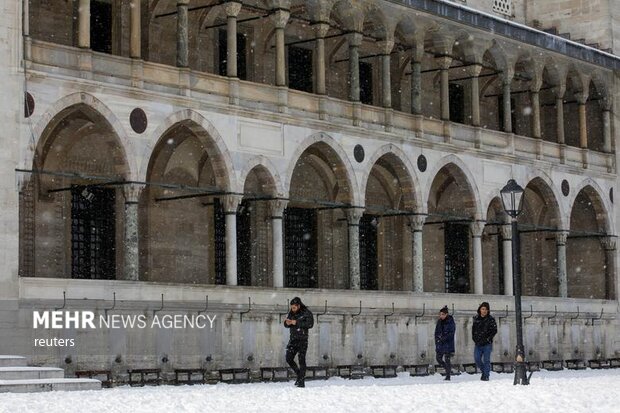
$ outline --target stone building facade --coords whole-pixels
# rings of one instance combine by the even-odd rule
[[[2,301],[3,351],[23,353],[32,336],[32,308],[107,309],[129,313],[189,314],[205,309],[219,317],[214,330],[65,331],[61,334],[78,339],[78,347],[31,351],[38,363],[71,361],[69,368],[185,367],[202,366],[206,368],[282,366],[286,334],[280,323],[289,298],[299,294],[321,318],[311,335],[310,364],[420,364],[431,358],[434,315],[446,303],[454,308],[458,326],[458,363],[471,360],[470,320],[480,301],[489,301],[501,319],[495,361],[512,361],[515,341],[511,233],[498,193],[511,177],[525,188],[524,209],[519,218],[526,349],[531,360],[619,357],[620,329],[618,322],[617,214],[613,197],[617,185],[615,112],[620,58],[599,49],[615,50],[613,25],[601,10],[617,9],[612,1],[591,2],[587,9],[564,9],[560,1],[469,2],[348,0],[284,1],[131,0],[3,1],[4,77],[2,168],[2,228],[4,271],[0,276]],[[598,49],[526,26],[572,28]],[[584,15],[591,19],[591,39],[582,34]]]

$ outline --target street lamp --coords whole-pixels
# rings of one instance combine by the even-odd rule
[[[516,345],[516,359],[514,384],[528,385],[529,383],[526,372],[523,339],[522,314],[521,303],[521,287],[519,253],[519,239],[517,223],[517,216],[521,213],[524,189],[516,183],[515,179],[510,179],[505,186],[500,192],[502,203],[505,211],[511,218],[512,240],[512,258],[513,280],[515,301],[516,333],[517,344]]]

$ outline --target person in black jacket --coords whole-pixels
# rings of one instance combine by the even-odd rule
[[[305,360],[308,344],[308,330],[312,328],[314,324],[313,314],[302,302],[299,297],[294,297],[290,303],[290,310],[284,322],[284,326],[290,330],[290,338],[286,350],[286,360],[290,367],[295,371],[297,378],[294,386],[301,387],[305,387],[306,360]],[[296,365],[294,358],[298,353],[299,367]]]
[[[439,364],[443,367],[446,373],[444,381],[445,380],[449,381],[451,376],[451,361],[450,359],[455,351],[454,339],[456,327],[453,317],[449,314],[448,307],[444,306],[439,313],[439,318],[436,324],[435,333],[436,359]]]
[[[488,302],[483,302],[479,307],[477,311],[478,315],[473,317],[472,332],[472,338],[475,344],[474,357],[476,364],[482,372],[481,380],[488,381],[490,373],[490,360],[492,349],[493,338],[497,333],[497,327],[495,319],[490,314],[490,307]]]

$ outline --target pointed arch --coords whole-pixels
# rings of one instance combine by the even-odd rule
[[[351,162],[342,147],[330,136],[325,133],[320,132],[310,136],[298,145],[293,153],[288,167],[284,184],[284,190],[290,197],[291,187],[291,183],[296,166],[302,155],[307,150],[312,147],[316,147],[324,153],[332,164],[331,167],[342,190],[338,195],[338,200],[350,203],[357,206],[362,205],[362,198],[359,193],[357,180]]]
[[[360,189],[360,194],[366,194],[369,179],[372,169],[379,160],[384,158],[395,167],[400,169],[397,175],[405,200],[405,208],[418,212],[425,212],[426,208],[422,202],[419,180],[415,174],[415,169],[404,152],[392,143],[381,147],[368,159],[367,164],[370,169],[365,169],[361,182],[362,187]]]
[[[239,177],[239,181],[237,185],[240,188],[244,188],[249,174],[256,169],[260,169],[260,174],[264,177],[266,181],[271,181],[272,188],[269,188],[270,195],[277,196],[284,196],[284,191],[279,174],[272,162],[261,154],[252,158],[246,163],[244,168]]]
[[[595,180],[587,178],[582,181],[573,189],[571,198],[568,205],[570,205],[571,217],[576,205],[577,199],[582,192],[589,198],[596,213],[599,230],[608,234],[612,234],[614,226],[612,216],[609,212],[614,210],[604,195],[605,193]]]
[[[50,136],[44,136],[52,130],[65,118],[65,114],[73,109],[82,106],[87,108],[92,111],[95,115],[104,119],[108,126],[114,133],[119,142],[119,149],[121,150],[127,170],[125,177],[126,180],[137,180],[137,167],[135,161],[134,149],[123,126],[117,116],[102,102],[92,95],[82,92],[78,92],[64,97],[50,106],[37,122],[33,130],[36,141],[34,152],[29,150],[26,162],[35,166],[44,156],[44,148],[50,144],[49,140]]]
[[[199,140],[211,158],[218,185],[224,190],[233,192],[239,190],[236,186],[237,180],[235,174],[231,157],[222,137],[212,123],[199,113],[190,109],[185,109],[174,113],[164,120],[153,133],[153,139],[150,140],[143,154],[143,158],[150,161],[143,164],[139,175],[142,180],[146,181],[150,175],[154,158],[153,156],[156,149],[169,132],[175,127],[182,125],[189,129],[194,136]]]
[[[433,169],[428,176],[433,178],[428,181],[426,188],[423,192],[426,196],[424,201],[425,205],[429,205],[432,194],[434,184],[438,174],[443,168],[447,167],[454,172],[461,173],[464,179],[463,181],[468,187],[473,198],[473,203],[472,207],[474,219],[480,219],[483,215],[480,195],[475,178],[469,169],[461,159],[455,155],[448,155],[438,161]]]

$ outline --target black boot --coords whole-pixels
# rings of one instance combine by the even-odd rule
[[[300,388],[304,388],[305,386],[305,380],[302,376],[300,379],[299,377],[295,383],[295,386]]]
[[[445,376],[444,381],[450,381],[451,380],[450,376],[446,375],[446,378]]]

